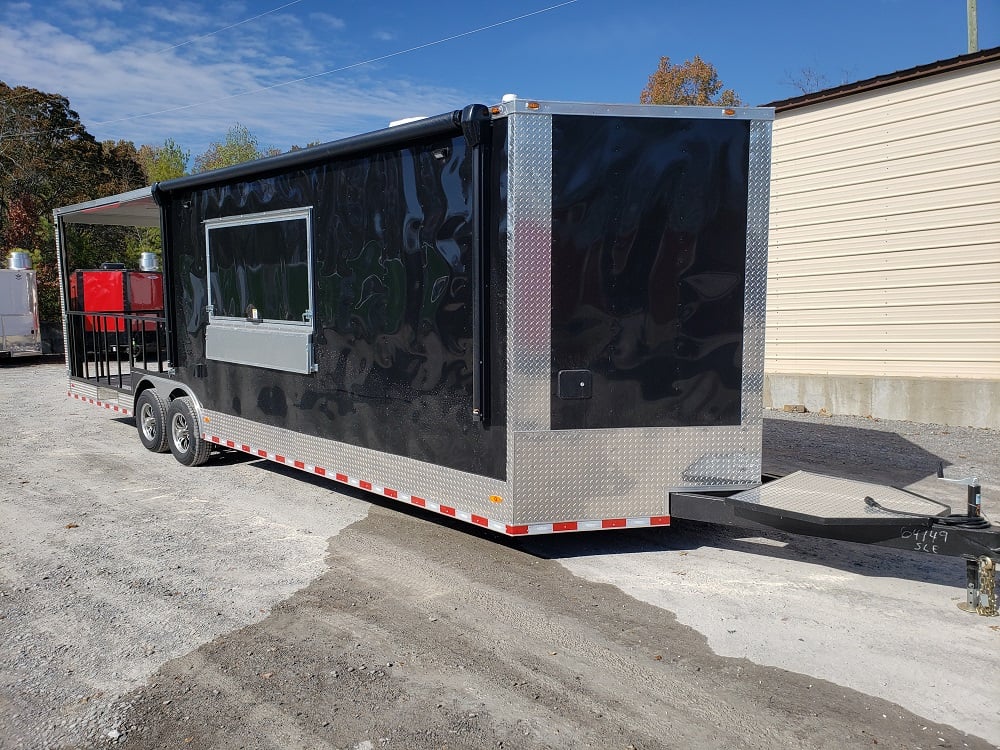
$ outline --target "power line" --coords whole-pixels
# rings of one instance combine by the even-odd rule
[[[576,3],[579,0],[565,0],[563,2],[496,22],[411,47],[325,71],[230,95],[145,113],[109,120],[90,123],[94,125],[108,125],[190,109],[252,95],[356,68],[432,47],[489,30],[507,25],[532,17],[553,11]],[[58,129],[11,134],[6,137],[25,137],[60,132],[71,128]]]
[[[252,17],[248,18],[213,31],[193,38],[175,45],[158,50],[154,54],[161,54],[193,43],[225,31],[250,22],[271,14],[303,1],[301,0],[292,0],[290,2]]]
[[[356,68],[442,44],[548,12],[576,3],[579,0],[565,0],[564,2],[514,17],[412,47],[314,74],[222,97],[121,118],[93,123],[93,125],[107,125],[195,108],[207,104],[213,104],[259,93]]]

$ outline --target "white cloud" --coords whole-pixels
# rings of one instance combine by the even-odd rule
[[[124,46],[104,48],[116,28],[105,20],[98,24],[101,34],[69,24],[65,30],[43,21],[7,25],[0,22],[0,48],[5,50],[4,80],[11,85],[25,85],[67,97],[89,131],[98,138],[158,144],[170,137],[197,156],[213,141],[221,139],[232,124],[241,121],[264,143],[286,150],[290,145],[329,140],[387,126],[388,121],[406,116],[436,114],[464,105],[474,98],[453,89],[441,88],[403,78],[388,78],[373,66],[265,90],[260,89],[338,66],[302,56],[303,50],[320,44],[305,26],[293,33],[294,45],[287,35],[245,28],[207,38],[198,44],[159,53],[164,47],[163,31],[156,38],[140,37],[119,26]]]
[[[89,12],[96,10],[119,12],[123,10],[125,4],[120,0],[63,0],[61,7],[70,10]]]
[[[373,33],[372,36],[375,39],[381,41],[391,41],[395,39],[397,35],[388,31],[380,30]]]
[[[346,28],[346,24],[344,20],[327,13],[321,12],[314,12],[309,15],[310,19],[318,22],[332,29],[339,30]]]

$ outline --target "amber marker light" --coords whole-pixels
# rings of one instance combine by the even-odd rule
[[[531,110],[536,110],[540,109],[540,105],[539,102],[535,101],[529,101],[527,104],[527,108]]]
[[[728,108],[724,110],[723,109],[723,114],[728,116],[732,116],[736,114],[736,110],[734,109]]]
[[[491,495],[489,499],[491,503],[498,504],[502,503],[504,499],[500,496],[496,495]]]
[[[498,115],[502,114],[503,109],[499,106],[493,106],[490,111],[494,115]]]

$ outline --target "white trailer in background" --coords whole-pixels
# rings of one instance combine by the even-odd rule
[[[12,252],[8,260],[8,268],[0,270],[0,361],[16,357],[42,355],[42,349],[38,307],[38,299],[35,273],[31,268],[31,262],[26,252]]]

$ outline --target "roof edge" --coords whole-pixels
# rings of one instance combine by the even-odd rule
[[[771,102],[761,106],[774,107],[777,113],[825,102],[886,87],[987,63],[1000,61],[1000,46],[962,55],[826,89],[820,91]]]

